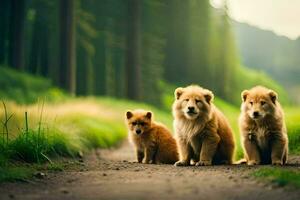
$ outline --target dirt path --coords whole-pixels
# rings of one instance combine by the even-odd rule
[[[89,156],[85,160],[82,168],[74,170],[67,170],[63,172],[51,173],[44,179],[38,180],[28,183],[12,183],[0,185],[0,199],[41,199],[45,200],[56,199],[130,199],[147,199],[151,200],[158,199],[203,199],[207,200],[214,199],[241,199],[245,200],[264,199],[279,200],[300,199],[300,191],[289,187],[277,187],[271,184],[259,181],[249,176],[249,173],[256,167],[238,166],[191,167],[180,168],[169,165],[149,165],[133,163],[134,158],[133,153],[128,144],[124,144],[121,148],[114,150],[101,150]],[[288,167],[300,169],[298,165]]]

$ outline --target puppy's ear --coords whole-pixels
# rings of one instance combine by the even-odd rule
[[[248,90],[244,90],[241,94],[242,101],[245,102],[247,98],[248,94],[249,96],[249,91]]]
[[[183,93],[184,89],[185,88],[180,87],[176,89],[174,93],[175,97],[175,99],[177,99],[178,100]]]
[[[214,95],[210,90],[206,90],[205,94],[204,95],[205,99],[209,104],[213,101],[214,97]]]
[[[275,104],[277,99],[278,99],[278,94],[272,90],[269,90],[269,95],[273,103]]]
[[[126,118],[129,119],[133,116],[133,113],[131,111],[127,111],[126,114]]]
[[[148,111],[146,114],[146,118],[151,119],[153,114],[151,113],[153,112]]]

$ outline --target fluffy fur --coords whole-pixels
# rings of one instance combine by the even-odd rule
[[[184,88],[177,88],[175,91],[175,99],[173,106],[174,128],[180,155],[180,160],[174,165],[179,166],[186,166],[191,164],[191,160],[196,165],[229,164],[232,163],[235,145],[232,130],[225,116],[217,109],[213,103],[214,94],[208,90],[195,85]]]
[[[278,101],[278,96],[276,92],[267,88],[261,86],[257,86],[249,90],[244,90],[241,95],[242,99],[241,112],[239,120],[239,124],[244,151],[244,155],[248,165],[263,164],[283,165],[287,162],[288,152],[288,140],[286,127],[284,119],[284,114],[280,104]]]
[[[168,164],[174,164],[178,159],[178,155],[176,143],[169,130],[163,125],[154,121],[152,112],[148,111],[140,110],[126,112],[126,120],[129,131],[129,138],[130,142],[134,145],[138,162],[141,163],[144,158],[144,163],[149,164],[161,163]]]

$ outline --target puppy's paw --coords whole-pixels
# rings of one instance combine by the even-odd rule
[[[147,163],[150,164],[155,164],[154,160],[151,160]]]
[[[191,161],[190,165],[193,166],[195,166],[198,161],[192,160]]]
[[[272,165],[277,165],[278,166],[283,165],[283,162],[280,160],[272,160]]]
[[[198,162],[197,162],[195,166],[208,166],[212,165],[212,161],[203,160]]]
[[[249,160],[247,163],[247,165],[251,166],[255,165],[258,165],[260,163],[257,161],[253,160]]]
[[[189,163],[185,161],[178,161],[173,165],[178,167],[183,166],[189,166]]]
[[[154,161],[152,160],[146,160],[142,163],[145,164],[154,164]]]

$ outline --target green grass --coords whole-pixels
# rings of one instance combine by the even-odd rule
[[[284,109],[285,111],[285,120],[287,125],[289,141],[289,145],[290,153],[295,154],[299,154],[300,152],[300,108],[294,107],[289,107]]]
[[[39,98],[47,99],[47,101],[60,101],[66,98],[66,94],[63,93],[60,89],[53,87],[53,86],[50,80],[40,77],[20,72],[4,66],[0,66],[0,98],[2,100],[12,100],[18,103],[26,104],[30,103],[34,103]]]
[[[298,171],[286,169],[270,167],[265,167],[260,169],[259,169],[252,173],[252,175],[258,178],[266,179],[279,186],[293,185],[294,186],[299,188],[300,186],[300,172]]]
[[[0,166],[0,183],[2,182],[23,181],[31,177],[34,171],[32,168],[28,167],[6,167]]]

